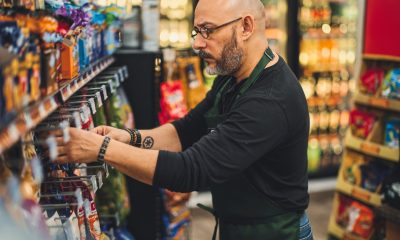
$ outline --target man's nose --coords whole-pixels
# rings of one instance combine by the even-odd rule
[[[199,34],[197,35],[196,35],[192,44],[192,48],[196,51],[203,49],[206,47],[206,42],[204,38]]]

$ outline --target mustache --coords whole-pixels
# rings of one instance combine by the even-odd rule
[[[212,58],[214,57],[210,54],[204,51],[200,50],[198,53],[198,55],[199,57],[204,59],[205,58]]]

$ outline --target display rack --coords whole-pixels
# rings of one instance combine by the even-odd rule
[[[19,139],[38,125],[42,121],[58,108],[62,104],[65,102],[82,87],[114,62],[113,57],[106,57],[87,67],[89,68],[78,77],[70,81],[63,83],[61,88],[57,91],[32,105],[21,110],[14,120],[2,129],[0,133],[0,154],[15,144]]]
[[[345,143],[346,147],[356,150],[364,154],[366,154],[383,159],[391,161],[398,162],[400,161],[400,154],[398,149],[386,146],[366,140],[355,137],[349,130],[346,134]]]
[[[361,13],[359,17],[359,26],[362,42],[360,41],[358,53],[358,68],[356,72],[358,82],[354,97],[355,108],[368,112],[372,112],[375,116],[375,123],[366,138],[357,137],[352,130],[348,129],[345,135],[344,143],[346,148],[344,152],[344,157],[340,167],[336,188],[336,192],[333,201],[333,206],[328,228],[329,235],[339,239],[351,239],[360,240],[371,239],[374,235],[378,239],[382,239],[382,231],[378,227],[377,221],[382,219],[389,221],[397,226],[400,222],[400,211],[391,207],[386,204],[381,192],[384,187],[384,180],[381,180],[375,191],[365,189],[368,184],[361,186],[359,181],[354,178],[357,170],[353,170],[354,166],[376,162],[379,166],[383,166],[387,169],[388,174],[399,167],[400,157],[400,151],[398,147],[390,145],[384,145],[383,140],[384,133],[383,120],[392,117],[400,118],[400,101],[395,98],[384,97],[380,86],[379,85],[375,93],[366,93],[365,87],[362,87],[362,77],[370,64],[369,68],[380,68],[377,66],[382,66],[384,70],[389,70],[386,66],[389,60],[392,69],[400,65],[400,57],[383,54],[366,54],[363,45],[368,38],[376,38],[366,32],[362,32],[367,18],[366,13],[373,8],[366,4],[381,4],[381,2],[375,1],[359,2],[359,9]],[[365,223],[371,232],[368,236],[361,237],[353,232],[355,228],[349,227],[346,228],[338,224],[338,212],[340,207],[339,200],[340,197],[348,197],[352,202],[361,203],[372,211],[374,215],[372,224]],[[397,239],[397,237],[392,238],[387,235],[385,239]],[[373,45],[368,45],[372,49]],[[389,175],[384,175],[383,179]]]

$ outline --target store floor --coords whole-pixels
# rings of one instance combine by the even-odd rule
[[[325,192],[321,192],[315,193],[310,194],[310,203],[309,207],[307,211],[311,222],[314,234],[314,239],[317,240],[327,239],[327,234],[328,224],[332,206],[333,194],[335,193],[332,191]],[[197,208],[193,208],[192,213],[193,219],[191,235],[191,240],[210,240],[212,236],[213,231],[215,222],[213,217],[209,213]]]

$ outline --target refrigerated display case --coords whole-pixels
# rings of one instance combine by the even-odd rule
[[[308,151],[309,159],[309,177],[322,177],[335,175],[337,171],[342,158],[344,133],[348,125],[351,92],[354,88],[354,70],[356,59],[357,27],[357,0],[346,1],[330,0],[300,0],[298,4],[297,27],[299,35],[298,48],[298,58],[296,63],[291,63],[292,66],[297,66],[294,70],[297,73],[308,102],[310,114],[310,134]],[[288,42],[290,46],[295,42]]]
[[[288,6],[286,1],[278,0],[262,0],[265,7],[266,25],[265,34],[268,40],[271,49],[279,54],[286,60],[286,53],[287,47],[286,49],[287,39],[287,6]]]

